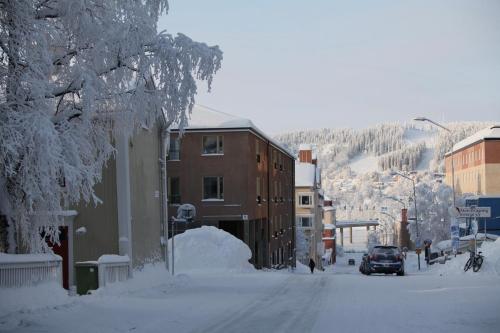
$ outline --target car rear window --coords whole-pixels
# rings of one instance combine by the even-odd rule
[[[392,255],[396,255],[400,254],[400,253],[399,249],[395,248],[374,248],[373,251],[374,254],[379,254]]]

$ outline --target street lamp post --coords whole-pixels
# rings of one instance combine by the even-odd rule
[[[414,206],[415,212],[415,222],[417,238],[417,246],[418,266],[418,270],[420,270],[420,250],[421,252],[420,245],[420,238],[418,226],[417,202],[416,197],[416,188],[414,179],[407,176],[401,173],[397,172],[396,173],[396,174],[411,181],[412,181],[413,189]]]
[[[458,222],[456,216],[452,216],[452,221],[451,236],[453,247],[453,251],[456,257],[458,248],[459,238],[458,234],[455,233],[454,230],[458,230]],[[455,179],[454,156],[453,141],[452,143],[451,154],[450,156],[451,160],[452,176],[452,180],[453,202],[453,206],[455,209],[455,213],[457,210],[456,202]],[[419,121],[428,122],[450,133],[452,133],[450,129],[428,118],[424,117],[417,117],[412,120]]]
[[[450,158],[451,157],[452,178],[453,201],[453,206],[456,207],[456,198],[455,187],[454,166],[454,152],[453,145],[452,145]],[[419,121],[428,122],[440,128],[445,130],[451,134],[451,130],[444,126],[432,120],[425,117],[417,117],[412,120]]]

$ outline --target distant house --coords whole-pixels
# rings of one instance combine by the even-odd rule
[[[451,157],[453,156],[455,176],[455,189],[458,194],[465,193],[471,193],[479,195],[500,195],[500,125],[494,125],[486,128],[463,140],[454,145],[452,151],[446,154],[445,161],[446,176],[444,181],[451,186],[452,182],[452,168]]]
[[[323,257],[328,263],[332,264],[336,262],[336,210],[333,206],[333,202],[329,198],[325,198],[324,202],[323,213],[323,237],[322,239],[324,244],[325,254]]]
[[[188,125],[181,136],[177,127],[171,128],[170,147],[167,164],[169,216],[175,216],[178,206],[185,203],[193,204],[196,209],[195,221],[187,225],[179,224],[179,232],[204,225],[211,225],[227,231],[246,243],[252,251],[251,262],[258,268],[279,265],[295,265],[294,156],[256,127],[250,120],[237,117],[202,106],[196,105],[193,109]]]
[[[302,144],[299,148],[299,160],[295,165],[295,188],[297,237],[298,246],[297,253],[297,259],[306,265],[310,258],[314,259],[316,263],[320,267],[324,250],[324,244],[322,239],[323,227],[322,221],[323,217],[323,191],[321,188],[321,174],[320,169],[317,165],[317,161],[310,145]]]

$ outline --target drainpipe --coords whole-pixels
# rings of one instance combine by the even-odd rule
[[[270,229],[271,217],[271,213],[270,209],[271,205],[270,187],[270,183],[271,161],[271,157],[270,144],[268,140],[266,140],[267,146],[267,158],[268,162],[267,177],[267,217],[268,215],[267,224],[267,245],[268,251],[266,261],[269,260],[268,265],[268,267],[271,267],[272,263],[270,262],[271,250]]]
[[[118,219],[119,252],[120,255],[127,255],[130,259],[130,272],[132,272],[132,263],[133,259],[132,254],[131,214],[131,198],[130,179],[129,156],[129,136],[125,133],[119,133],[117,137],[116,169],[117,197]]]
[[[168,242],[168,210],[167,177],[167,166],[166,164],[167,152],[169,148],[170,138],[169,124],[161,126],[160,154],[160,162],[161,185],[160,183],[161,191],[161,200],[160,204],[161,210],[161,222],[163,226],[163,234],[162,238],[163,240],[164,254],[166,269],[169,270]]]

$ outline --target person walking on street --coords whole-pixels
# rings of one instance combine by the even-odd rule
[[[315,266],[315,263],[313,259],[311,258],[310,257],[309,265],[311,272],[311,274],[313,274]]]

